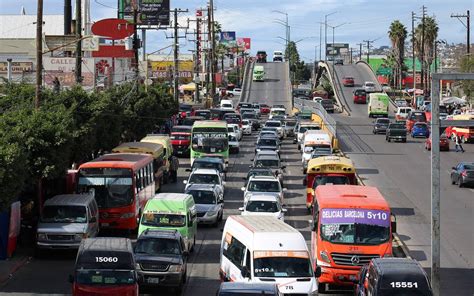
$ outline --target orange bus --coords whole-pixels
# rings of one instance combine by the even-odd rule
[[[99,220],[101,228],[110,228],[130,230],[134,230],[138,227],[138,223],[142,210],[149,199],[153,198],[155,191],[155,184],[153,164],[153,157],[147,154],[115,153],[113,154],[107,154],[89,162],[82,164],[79,168],[77,176],[77,192],[83,192],[93,189],[99,209]]]
[[[396,227],[395,222],[391,222],[390,206],[377,188],[368,186],[344,185],[321,185],[316,188],[311,229],[311,248],[314,267],[321,267],[321,276],[318,280],[320,292],[325,292],[327,284],[338,285],[352,285],[356,279],[359,271],[362,266],[369,263],[371,259],[388,256],[392,256],[392,231],[395,232]]]
[[[312,209],[313,201],[313,193],[315,188],[320,185],[331,184],[346,184],[357,185],[356,172],[353,162],[349,158],[338,156],[334,156],[324,156],[315,158],[310,160],[307,167],[307,175],[303,181],[303,185],[307,186],[307,190],[306,205],[308,210]]]

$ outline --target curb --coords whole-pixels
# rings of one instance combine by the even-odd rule
[[[19,257],[18,262],[17,262],[11,267],[7,273],[0,276],[0,286],[4,286],[13,276],[14,273],[16,272],[25,265],[30,262],[31,257],[27,256],[24,256],[20,258]]]

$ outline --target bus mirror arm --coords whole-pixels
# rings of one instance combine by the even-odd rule
[[[319,266],[318,265],[314,271],[314,274],[315,278],[319,278],[321,276],[322,270],[321,272],[321,267]]]

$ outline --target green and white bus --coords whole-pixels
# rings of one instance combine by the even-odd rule
[[[196,121],[192,128],[191,158],[191,166],[192,166],[194,159],[209,156],[222,156],[227,166],[229,157],[228,130],[226,121],[220,121],[204,120],[202,121]]]
[[[383,117],[388,117],[389,105],[389,96],[384,93],[370,93],[369,95],[368,110],[368,116],[370,117],[374,117],[378,116]]]

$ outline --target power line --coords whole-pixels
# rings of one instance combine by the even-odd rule
[[[467,53],[469,56],[470,52],[470,12],[468,9],[466,14],[451,14],[451,18],[455,17],[456,18],[466,27],[467,31]],[[462,18],[466,18],[466,24],[460,19]]]

